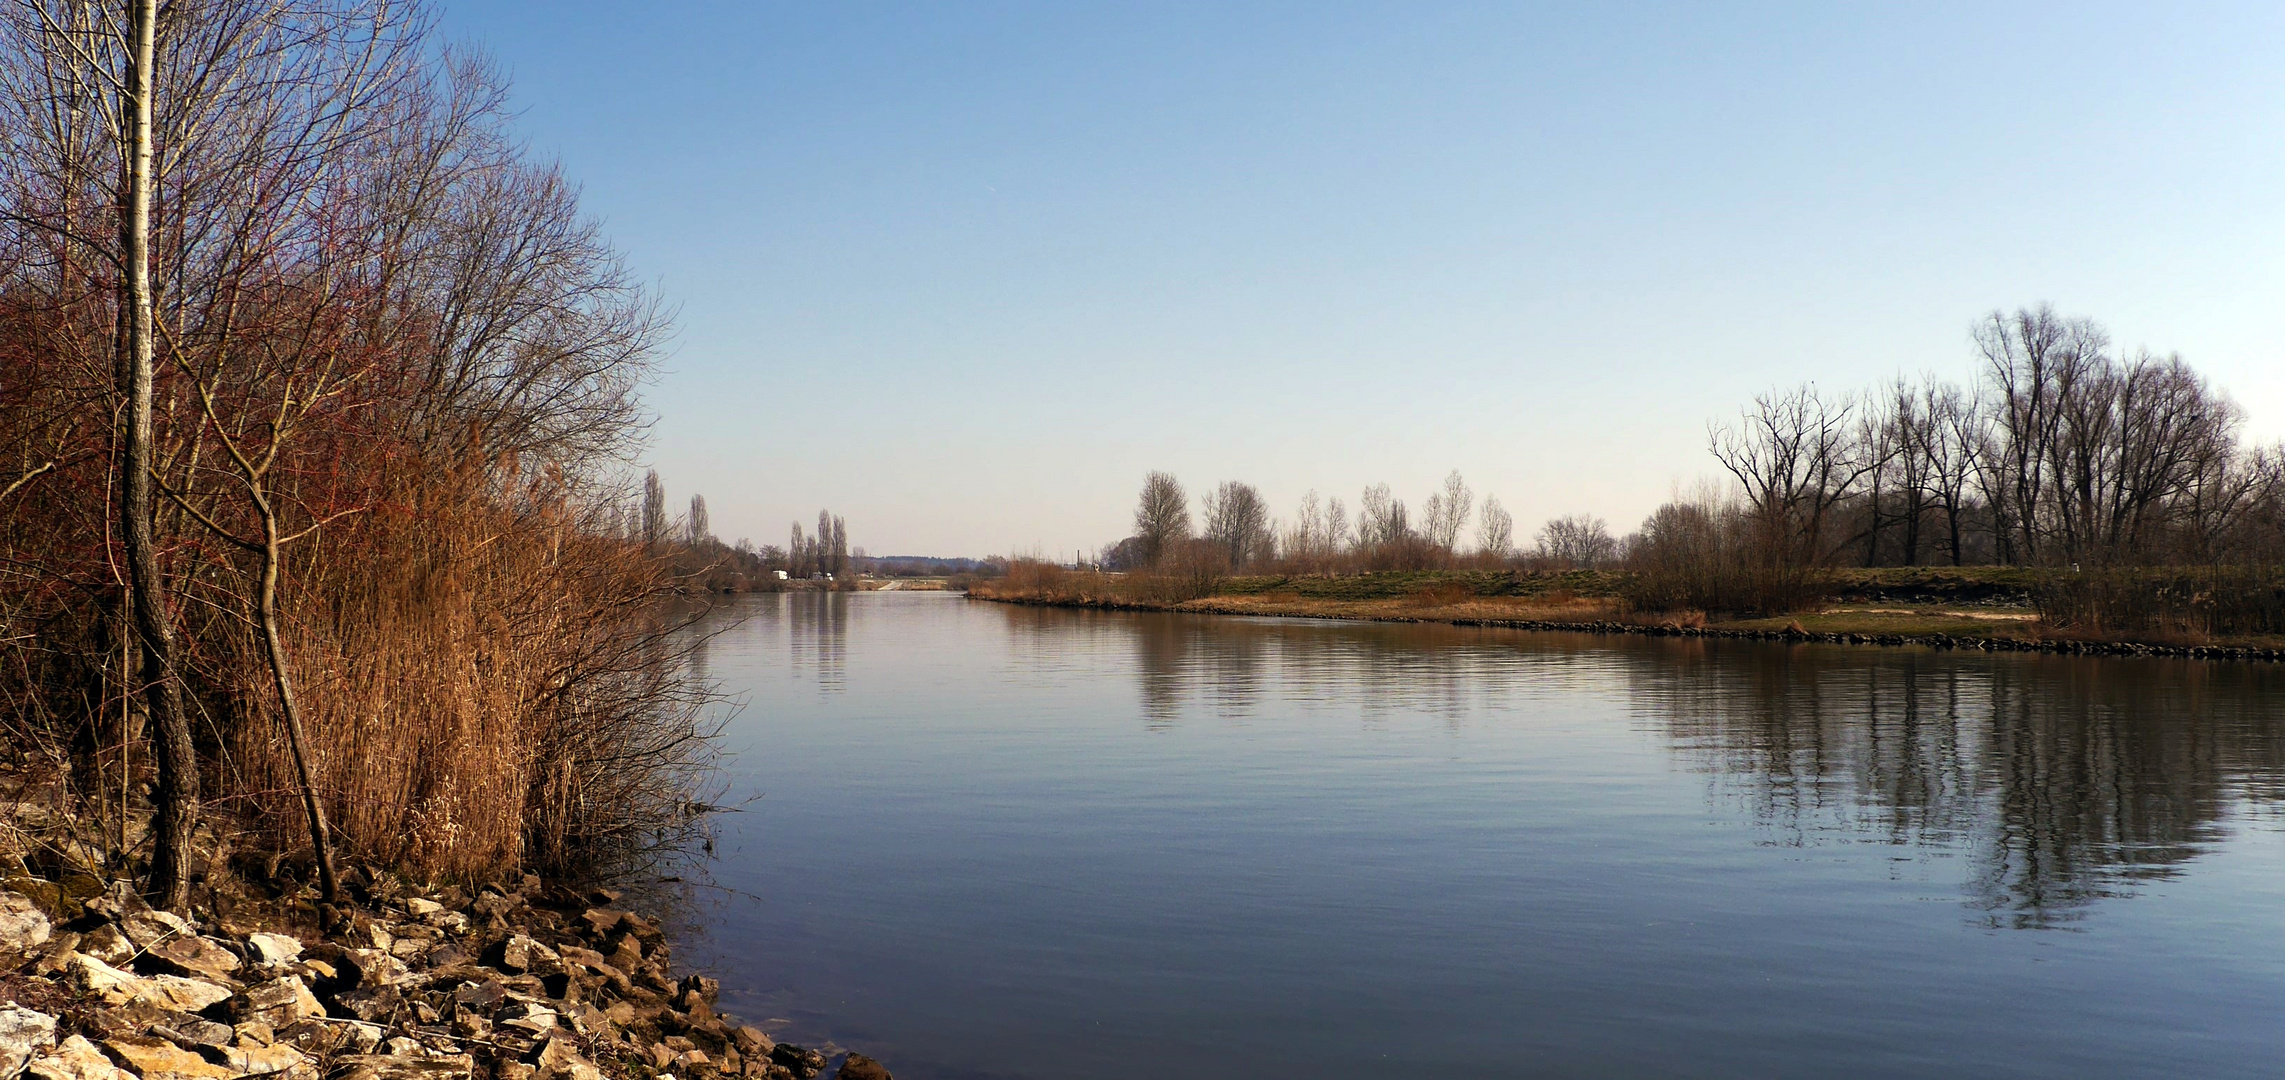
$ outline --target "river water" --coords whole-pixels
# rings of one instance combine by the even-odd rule
[[[799,1041],[830,1041],[882,1058],[901,1079],[1012,1077],[1887,1076],[2278,1076],[2285,1065],[2285,667],[1535,633],[1447,627],[1046,610],[895,592],[739,597],[709,616],[704,673],[743,703],[724,733],[726,803],[683,956],[723,978],[723,1008]]]

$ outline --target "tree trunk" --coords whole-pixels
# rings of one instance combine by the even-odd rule
[[[282,712],[320,878],[322,902],[338,904],[339,892],[327,822],[316,792],[299,711],[280,633],[276,593],[281,556],[278,520],[257,481],[250,481],[250,487],[264,526],[259,608],[267,659]]]
[[[127,349],[119,370],[128,412],[128,429],[121,466],[120,520],[130,581],[134,624],[141,651],[139,676],[155,738],[156,779],[153,858],[150,885],[159,907],[175,909],[187,904],[191,872],[190,841],[199,813],[198,765],[174,670],[174,646],[153,535],[153,307],[149,251],[153,182],[152,141],[156,0],[134,0],[130,14],[132,45],[128,90],[128,191],[120,225],[128,267],[122,286]]]

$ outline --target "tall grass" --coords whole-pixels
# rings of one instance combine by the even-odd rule
[[[1154,569],[1125,572],[1075,571],[1032,557],[1011,558],[1006,573],[997,579],[972,583],[969,590],[977,595],[994,599],[1111,606],[1177,604],[1214,595],[1228,575],[1226,559],[1219,554],[1216,545],[1194,541],[1179,548]]]
[[[437,876],[478,878],[516,868],[572,874],[605,871],[649,853],[684,823],[710,747],[698,720],[705,693],[678,656],[671,574],[639,546],[591,528],[574,501],[538,483],[508,498],[486,493],[484,473],[472,469],[406,491],[321,562],[303,566],[290,611],[291,652],[305,692],[319,788],[342,846],[375,861]],[[291,764],[267,697],[249,697],[228,729],[226,784],[264,808],[286,846],[300,841],[289,805]]]

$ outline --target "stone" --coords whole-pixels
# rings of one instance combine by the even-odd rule
[[[729,1033],[732,1044],[746,1056],[754,1058],[769,1058],[776,1044],[773,1039],[758,1028],[749,1025],[735,1028]]]
[[[656,924],[639,915],[630,912],[625,914],[620,921],[621,929],[640,940],[647,950],[661,946],[664,942],[664,931]]]
[[[240,1076],[259,1076],[287,1072],[309,1061],[308,1056],[288,1045],[268,1045],[264,1046],[232,1046],[219,1051],[225,1065]]]
[[[441,912],[445,909],[443,905],[432,900],[416,897],[407,899],[404,903],[406,911],[415,917],[424,917]]]
[[[277,1040],[277,1034],[272,1024],[260,1020],[250,1020],[236,1025],[234,1030],[235,1042],[243,1046],[266,1046],[274,1044]]]
[[[294,938],[282,935],[263,933],[247,935],[245,940],[252,962],[264,965],[280,965],[290,963],[299,958],[303,950],[302,942]]]
[[[770,1059],[774,1064],[785,1067],[796,1076],[804,1078],[813,1077],[822,1072],[826,1062],[825,1056],[819,1051],[788,1043],[778,1043],[773,1050]]]
[[[497,1065],[495,1074],[496,1080],[533,1080],[537,1071],[534,1066],[518,1061],[502,1061]]]
[[[395,987],[379,986],[370,988],[362,987],[337,993],[332,996],[332,1004],[340,1015],[371,1023],[385,1022],[394,1014],[402,999]]]
[[[123,965],[133,958],[137,950],[117,926],[107,923],[84,936],[79,946],[79,950],[110,965]]]
[[[83,953],[70,958],[65,969],[66,981],[75,989],[95,996],[105,1004],[117,1006],[135,998],[144,980]]]
[[[205,980],[167,975],[144,978],[134,994],[135,998],[172,1011],[190,1013],[200,1012],[234,996],[232,989]]]
[[[397,1036],[384,1040],[380,1045],[382,1056],[395,1057],[423,1057],[425,1049],[420,1042],[408,1036]]]
[[[549,1039],[542,1048],[535,1063],[539,1080],[602,1080],[602,1074],[594,1064],[578,1052],[568,1039]]]
[[[449,997],[462,1008],[488,1013],[498,1008],[505,999],[505,988],[497,980],[487,980],[468,984],[452,991]]]
[[[396,986],[410,977],[410,968],[400,960],[384,951],[376,949],[344,949],[341,974],[360,989]]]
[[[34,907],[52,921],[65,921],[64,894],[61,888],[55,883],[27,876],[13,876],[0,883],[0,889],[19,895],[30,901]]]
[[[32,1062],[24,1074],[32,1080],[134,1080],[121,1071],[92,1043],[82,1036],[72,1035],[52,1054]]]
[[[852,1052],[847,1057],[836,1074],[837,1080],[893,1080],[889,1071],[878,1062],[864,1055]]]
[[[77,951],[82,939],[77,932],[65,931],[51,937],[47,943],[35,951],[35,958],[26,971],[30,974],[43,978],[55,976],[64,971],[71,956]]]
[[[285,1027],[300,1020],[325,1016],[325,1009],[299,976],[285,976],[250,988],[245,992],[242,1016],[245,1022],[264,1024],[271,1028]]]
[[[11,1004],[0,1008],[0,1080],[14,1080],[31,1061],[42,1056],[56,1045],[56,1019],[50,1015],[26,1007]]]
[[[14,891],[0,891],[0,951],[23,952],[39,947],[49,940],[52,930],[49,918],[32,899]]]
[[[129,940],[139,949],[148,949],[163,941],[178,937],[195,936],[195,930],[184,920],[168,912],[157,910],[130,912],[119,919],[118,924]]]
[[[158,1039],[125,1036],[105,1040],[104,1046],[123,1067],[146,1080],[234,1080],[234,1074],[226,1067],[211,1063],[201,1056]]]
[[[521,933],[506,938],[499,947],[498,967],[512,975],[542,969],[560,962],[561,958],[553,949]]]
[[[356,1054],[339,1056],[334,1060],[335,1080],[470,1080],[475,1065],[469,1055],[421,1056],[401,1056]]]
[[[599,939],[605,937],[614,929],[618,928],[629,913],[612,909],[595,908],[585,911],[580,917],[580,921],[587,927],[589,935]]]
[[[174,974],[226,981],[240,969],[243,960],[211,939],[198,936],[185,936],[166,939],[148,947],[143,955]]]
[[[677,988],[683,996],[702,1000],[709,1005],[717,1004],[719,999],[719,981],[712,978],[696,975],[692,975],[682,980]]]
[[[153,1025],[149,1032],[187,1050],[198,1052],[227,1046],[236,1034],[229,1026],[193,1017],[167,1024]]]

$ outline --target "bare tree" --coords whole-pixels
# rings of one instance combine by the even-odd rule
[[[1562,566],[1585,569],[1593,569],[1615,560],[1618,554],[1618,543],[1609,535],[1605,521],[1590,515],[1577,515],[1568,517],[1550,519],[1537,534],[1537,554],[1542,558]]]
[[[1185,493],[1177,480],[1169,473],[1154,471],[1146,477],[1135,514],[1135,537],[1141,541],[1141,559],[1144,566],[1156,566],[1173,551],[1177,543],[1190,539],[1192,526]]]
[[[1229,567],[1243,568],[1270,555],[1274,546],[1274,535],[1266,502],[1255,488],[1242,482],[1228,481],[1204,497],[1205,538],[1222,547]]]
[[[1340,553],[1348,531],[1348,511],[1337,497],[1325,506],[1313,489],[1300,498],[1300,508],[1293,516],[1293,525],[1284,538],[1284,560],[1320,572]]]
[[[669,526],[667,518],[667,497],[663,482],[654,468],[645,473],[640,508],[640,538],[646,546],[654,549],[665,539]]]
[[[1474,494],[1466,485],[1459,471],[1455,469],[1448,474],[1441,489],[1429,497],[1424,506],[1423,534],[1430,545],[1447,555],[1454,553],[1460,533],[1471,512]]]
[[[1401,542],[1412,536],[1403,501],[1393,499],[1388,484],[1377,484],[1364,489],[1361,498],[1356,543],[1361,548],[1369,548]]]
[[[2011,316],[1995,310],[1975,328],[1974,339],[1986,365],[1986,379],[1992,393],[1990,446],[1980,457],[1983,487],[1995,518],[1995,536],[2001,562],[2039,561],[2045,553],[2043,541],[2052,530],[2044,515],[2052,496],[2050,471],[2066,411],[2085,390],[2084,382],[2107,365],[2108,335],[2089,319],[2063,319],[2048,305],[2019,310]]]
[[[1852,494],[1869,465],[1857,456],[1850,423],[1854,402],[1827,400],[1810,384],[1789,392],[1760,395],[1742,414],[1740,426],[1710,425],[1709,444],[1718,461],[1743,485],[1753,518],[1761,532],[1760,545],[1765,559],[1779,566],[1812,566],[1825,560],[1833,510]]]
[[[1495,559],[1505,560],[1513,551],[1513,524],[1511,516],[1496,497],[1487,497],[1483,505],[1476,533],[1478,551]]]
[[[1971,484],[1979,469],[1979,455],[1985,445],[1984,422],[1978,405],[1956,386],[1930,379],[1923,386],[1919,413],[1922,426],[1915,438],[1918,450],[1927,461],[1929,494],[1944,517],[1946,549],[1953,566],[1965,564],[1966,525]]]
[[[694,549],[702,547],[712,539],[706,501],[701,494],[692,494],[686,526],[687,543]]]

